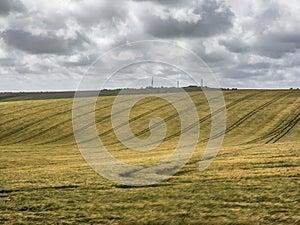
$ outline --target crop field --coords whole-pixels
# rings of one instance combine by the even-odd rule
[[[224,141],[219,153],[211,165],[205,171],[199,171],[199,164],[210,135],[211,123],[211,113],[203,92],[189,92],[197,110],[201,129],[197,147],[189,162],[177,173],[165,181],[151,186],[135,187],[119,185],[104,178],[93,170],[82,157],[75,141],[72,124],[72,112],[73,100],[69,92],[64,99],[60,94],[34,93],[29,96],[0,96],[0,224],[171,224],[300,224],[300,90],[223,90],[227,111],[227,125]],[[117,140],[110,118],[114,96],[100,96],[95,109],[95,121],[99,136],[112,155],[124,162],[134,165],[147,165],[159,162],[172,153],[181,137],[180,118],[173,106],[165,100],[150,95],[134,105],[130,115],[129,123],[133,133],[140,139],[146,139],[149,135],[149,120],[158,116],[164,119],[167,129],[165,140],[154,151],[137,152],[127,148]],[[186,104],[174,93],[163,93],[173,96],[179,104]],[[130,96],[121,96],[124,106]]]

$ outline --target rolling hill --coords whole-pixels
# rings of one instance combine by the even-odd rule
[[[75,141],[72,124],[72,112],[73,100],[69,93],[63,94],[32,93],[23,97],[11,94],[0,98],[0,166],[1,176],[0,199],[0,222],[5,224],[18,223],[68,223],[143,224],[241,224],[284,223],[295,224],[300,222],[299,212],[300,158],[300,90],[223,90],[227,111],[227,126],[223,144],[218,155],[210,167],[204,171],[198,171],[199,162],[209,138],[211,126],[211,113],[203,92],[189,92],[199,115],[200,135],[195,153],[186,166],[170,179],[156,185],[141,187],[129,187],[116,184],[98,175],[89,167],[80,154]],[[135,165],[144,165],[157,163],[170,155],[180,139],[180,118],[174,107],[165,100],[149,95],[134,106],[130,114],[130,127],[137,138],[144,139],[150,136],[149,123],[153,117],[161,117],[168,128],[163,142],[155,150],[147,152],[138,152],[131,150],[119,142],[114,132],[110,118],[113,103],[115,96],[100,96],[95,109],[96,127],[103,142],[115,157],[127,163]],[[160,93],[172,97],[182,105],[187,104],[175,93]],[[127,105],[131,95],[122,96],[121,104]],[[183,133],[194,127],[196,123],[190,125]],[[191,109],[186,108],[185,114]],[[212,115],[220,113],[216,111]]]

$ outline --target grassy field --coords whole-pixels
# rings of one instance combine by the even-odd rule
[[[198,167],[210,133],[210,114],[208,105],[202,92],[189,92],[197,108],[201,124],[201,133],[196,151],[186,166],[178,173],[169,179],[159,184],[145,187],[131,187],[118,185],[100,176],[89,167],[82,157],[75,142],[72,127],[72,98],[44,99],[40,95],[24,98],[11,96],[0,98],[0,170],[1,174],[0,187],[0,224],[76,224],[80,223],[91,224],[300,224],[300,90],[239,90],[237,91],[224,91],[227,108],[227,128],[223,145],[218,155],[209,168],[199,172]],[[149,120],[155,116],[163,117],[168,128],[167,135],[168,139],[151,152],[137,152],[126,148],[118,141],[111,127],[111,122],[109,118],[114,96],[100,97],[96,110],[96,122],[100,137],[114,156],[127,163],[135,165],[146,165],[158,162],[170,154],[180,138],[177,134],[180,129],[178,114],[173,107],[164,100],[150,96],[135,105],[130,115],[130,125],[133,132],[142,139],[149,136]],[[161,95],[172,95],[176,98],[177,93]],[[126,105],[126,95],[122,103]]]

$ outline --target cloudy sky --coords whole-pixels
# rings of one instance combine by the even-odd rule
[[[198,54],[213,71],[221,87],[256,88],[281,88],[300,87],[300,2],[296,0],[247,0],[243,1],[233,0],[151,0],[120,0],[0,0],[0,91],[76,90],[82,75],[86,73],[90,65],[101,55],[113,48],[131,42],[146,40],[158,40],[167,41],[191,50]],[[184,85],[190,84],[176,69],[159,65],[155,67],[146,65],[140,67],[134,66],[130,69],[125,69],[132,79],[141,75],[141,67],[145,73],[152,72],[167,77],[178,73],[176,77]],[[97,76],[106,76],[105,71],[98,67]]]

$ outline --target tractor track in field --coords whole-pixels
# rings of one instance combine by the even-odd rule
[[[2,102],[0,101],[0,105],[1,107],[0,106],[1,111],[9,110],[18,108],[18,106],[14,104],[11,104],[15,102]],[[6,106],[1,105],[2,104],[4,103],[9,103],[12,105],[4,105]],[[8,114],[16,112],[14,111],[12,112],[10,112],[2,115],[6,115]],[[41,105],[36,105],[33,107],[39,106]],[[45,106],[47,104],[46,102]]]
[[[279,139],[275,141],[275,139],[276,139],[283,134],[283,136],[279,138],[281,139],[284,136],[299,122],[300,118],[300,113],[296,113],[291,119],[291,115],[286,116],[286,117],[282,120],[287,122],[284,122],[280,125],[272,130],[268,132],[264,135],[247,142],[243,143],[246,144],[254,144],[260,141],[262,141],[268,139],[270,139],[265,142],[265,144],[272,143],[270,142],[274,143],[278,141]]]
[[[53,140],[41,143],[39,144],[47,144],[59,141],[72,137],[74,134],[73,130],[72,132],[71,132]],[[95,123],[90,123],[81,128],[83,130],[88,128],[92,126],[96,123],[97,123],[101,122],[106,121],[111,118],[111,115],[109,115],[96,119]],[[136,105],[138,106],[147,104],[151,102],[159,100],[159,98],[152,99],[150,98],[151,99]],[[127,108],[122,110],[121,110],[115,113],[115,114],[119,114],[123,112],[129,108]],[[127,101],[123,101],[123,102],[130,101],[130,99],[125,100]],[[110,105],[107,107],[112,107],[112,105]],[[47,129],[46,132],[50,130],[48,129]],[[53,128],[50,129],[54,129],[54,126]],[[83,116],[82,114],[81,116]],[[71,119],[72,121],[72,118]]]
[[[66,103],[53,107],[47,108],[41,111],[37,112],[31,112],[27,114],[23,115],[22,116],[18,118],[18,120],[35,114],[50,111],[57,108],[62,107],[69,105],[70,105],[70,103]],[[30,107],[26,108],[13,112],[6,114],[2,116],[7,116],[12,114],[19,113],[23,111],[27,111],[29,109],[36,109],[42,107],[44,107],[48,105],[53,105],[53,103],[47,103],[49,104],[39,105],[34,107]],[[12,118],[12,119],[4,121],[5,122],[0,123],[0,126],[5,125],[11,122],[16,121],[16,118]]]
[[[5,116],[14,115],[12,114],[23,112],[28,110],[41,108],[43,107],[47,107],[53,105],[53,102],[49,103],[46,103],[33,106],[27,105],[29,106],[15,111],[13,111],[2,115]],[[59,106],[58,107],[69,104],[71,103],[65,103]],[[10,106],[12,107],[8,107],[11,108],[17,108],[17,106]],[[22,117],[28,116],[26,115],[22,115]],[[48,111],[50,108],[47,108]],[[56,108],[54,107],[52,108],[51,109]],[[32,114],[31,112],[29,115]],[[7,109],[2,109],[5,110]],[[42,110],[41,112],[43,112]],[[1,123],[0,125],[2,125]]]
[[[167,104],[169,103],[166,104],[161,106],[159,106],[153,109],[143,113],[130,119],[129,120],[128,122],[130,123],[135,121],[156,111],[161,110],[169,106],[171,103]],[[127,124],[127,122],[124,122],[115,127],[103,132],[99,134],[101,137],[105,136],[113,132],[114,131],[119,129]],[[174,102],[179,102],[185,99],[186,98],[181,98],[177,100]],[[194,95],[190,97],[193,97],[197,95]]]
[[[5,135],[0,135],[0,139],[8,138],[9,137],[13,135],[18,134],[31,127],[34,125],[38,124],[46,120],[46,119],[50,119],[60,115],[62,115],[70,111],[69,109],[51,115],[46,118],[44,117],[29,123],[24,124],[22,127],[19,127],[9,132],[4,134]]]
[[[130,119],[129,122],[132,122],[137,120],[143,117],[152,113],[165,107],[169,106],[168,102],[167,104],[161,106],[154,109],[141,114],[135,117]],[[123,123],[121,124],[115,128],[112,128],[99,134],[101,136],[105,136],[112,132],[116,129],[118,129],[125,125],[125,123]],[[55,139],[55,140],[44,143],[41,144],[45,144],[52,143],[52,142],[62,140],[71,136],[73,133],[72,134],[68,134],[66,135],[62,138]],[[105,117],[102,117],[103,120],[103,118],[107,120],[107,119],[111,118],[111,115]],[[200,94],[195,94],[190,96],[190,97],[194,97]],[[181,101],[186,98],[182,98],[176,101],[177,102]],[[89,127],[94,124],[88,124],[90,125],[86,125],[85,128]],[[177,115],[177,114],[175,115],[171,115],[172,117],[176,117]],[[204,102],[202,102],[198,104],[202,104]],[[119,112],[123,112],[125,110],[123,110]],[[92,140],[90,139],[85,142]],[[146,129],[145,133],[147,131]],[[144,102],[143,104],[145,104]],[[97,120],[96,122],[98,122]]]
[[[135,117],[130,119],[129,121],[132,122],[137,120],[156,111],[166,107],[169,106],[169,103],[166,104],[161,106],[154,109],[141,114]],[[118,129],[125,125],[127,123],[123,123],[121,124],[115,128],[112,128],[98,135],[103,136],[107,135],[112,132],[116,129]],[[178,115],[177,113],[175,114],[173,114],[166,118],[165,121],[166,121],[170,120]],[[148,129],[145,129],[142,131],[135,135],[138,136],[139,136],[148,131]],[[203,102],[202,101],[196,104],[195,105],[195,106],[203,104]],[[178,100],[175,102],[179,102],[185,99],[186,98],[182,98]],[[88,139],[90,140],[86,140],[85,142],[88,142],[93,139]],[[153,124],[157,126],[160,125],[158,124],[160,123]],[[119,143],[117,142],[116,142],[112,144]],[[194,96],[190,96],[192,97],[196,96],[195,94]],[[108,117],[111,118],[111,115]]]
[[[26,124],[21,127],[17,128],[10,132],[3,135],[0,135],[0,140],[4,138],[6,138],[12,136],[12,135],[20,133],[20,132],[25,130],[33,126],[34,125],[38,124],[44,121],[47,119],[53,118],[57,116],[62,115],[64,114],[72,111],[72,107],[71,109],[63,110],[65,111],[58,112],[49,116],[47,116],[47,118],[44,117]],[[52,107],[48,109],[43,111],[49,111],[54,109],[58,107],[56,106],[57,107]],[[77,108],[79,108],[87,106],[91,104],[92,103],[87,103],[89,104],[82,105]],[[35,114],[36,113],[32,113],[31,115]],[[69,102],[68,104],[70,104]],[[18,141],[17,143],[19,143]]]
[[[232,102],[227,105],[226,108],[222,107],[212,113],[205,116],[201,118],[200,118],[198,122],[195,122],[187,127],[182,131],[176,132],[176,133],[169,136],[164,139],[164,141],[170,140],[190,130],[196,126],[197,126],[198,123],[202,123],[206,121],[212,117],[218,114],[224,110],[229,109],[248,99],[252,97],[257,95],[259,93],[255,93],[243,97]]]
[[[58,127],[65,123],[66,123],[73,119],[71,118],[65,120],[53,125],[47,129],[42,131],[40,131],[36,134],[26,138],[11,143],[15,144],[18,143],[24,142],[44,134],[45,133]],[[16,129],[12,131],[1,136],[0,135],[0,140],[11,136],[15,134],[19,134],[18,138],[20,135],[21,131],[23,131],[34,125],[38,124],[45,120],[45,118],[41,119],[36,121],[34,121],[18,129]],[[48,141],[50,142],[44,142],[40,144],[46,144],[65,139],[73,135],[73,131],[72,133],[65,135],[54,140]],[[47,119],[55,117],[61,115],[70,111],[73,109],[69,109],[62,112],[57,113],[47,117]],[[153,111],[158,110],[158,106],[156,109],[138,116],[136,118],[132,118],[131,122],[132,121],[134,121],[153,112]],[[107,105],[107,106],[96,109],[95,111],[98,111],[107,108],[111,107],[111,105]],[[41,107],[44,107],[48,105],[52,105],[54,103],[48,103],[50,104],[39,105],[33,108]],[[56,107],[52,107],[48,109],[44,110],[45,111],[49,111],[55,108],[57,108],[57,106]],[[86,114],[90,113],[90,111],[79,116],[78,117],[84,116]],[[58,107],[62,107],[62,106],[70,104],[71,103],[67,103],[59,106]],[[29,116],[34,114],[36,113],[30,113],[25,116]],[[199,94],[193,94],[195,95],[191,95],[191,97],[197,96]],[[122,101],[119,103],[123,103],[130,100],[124,100],[126,101]],[[26,108],[27,109],[23,109],[20,111],[24,111],[28,109]],[[90,104],[86,104],[86,105],[80,107],[84,107]],[[233,93],[228,94],[232,96]],[[153,100],[149,100],[149,102],[152,101],[153,103]],[[103,118],[100,118],[101,121]],[[104,118],[104,119],[108,119],[109,118]],[[109,117],[111,116],[106,116]],[[16,119],[11,119],[14,120]]]
[[[286,97],[292,93],[290,92],[288,92],[275,97],[271,100],[259,106],[245,115],[230,126],[226,129],[225,134],[229,133],[230,132],[240,125],[245,121],[250,118],[254,115],[267,107],[280,100]],[[214,139],[219,137],[224,134],[222,133],[218,133],[220,134],[217,134],[212,137],[201,140],[202,143],[207,141],[210,139]]]
[[[18,143],[22,142],[27,141],[36,137],[44,134],[51,130],[52,130],[73,119],[70,118],[52,126],[45,130],[41,131],[35,135],[29,137],[18,141],[13,143]],[[41,122],[46,119],[44,118],[33,122],[24,127],[13,132],[10,132],[5,135],[0,136],[0,139],[6,138],[14,134],[19,133],[27,128]],[[230,103],[225,107],[229,109],[239,103],[244,101],[253,96],[260,94],[261,93],[253,93],[248,95],[234,101]],[[156,108],[152,110],[141,114],[131,119],[129,122],[132,122],[144,117],[145,116],[150,114],[153,112],[169,105],[168,103],[160,107],[156,107]],[[182,131],[178,132],[167,137],[163,140],[169,140],[193,128],[198,123],[193,123]],[[209,114],[199,119],[200,123],[205,121],[209,119],[213,116],[223,111],[224,107],[217,110],[211,114]],[[47,142],[39,143],[42,144],[47,144],[59,141],[70,137],[74,134],[71,132],[63,136]],[[47,119],[72,111],[72,109],[69,109],[47,117]],[[171,120],[177,117],[178,113],[177,112],[164,119],[167,121]],[[97,119],[96,123],[111,118],[111,115],[110,115]],[[136,134],[137,137],[149,131],[149,128],[143,130]],[[100,136],[107,135],[115,129],[110,129],[100,134]],[[107,106],[96,109],[96,111],[111,107],[111,105],[107,105]],[[148,101],[141,104],[146,104],[149,102],[153,102],[153,98]],[[264,104],[266,108],[270,104],[269,102]],[[125,125],[126,124],[120,124],[116,129]],[[159,125],[161,124],[153,124],[151,128]],[[120,142],[115,142],[108,145],[114,145]],[[195,104],[195,106],[202,104],[203,102]],[[44,107],[45,105],[40,106],[35,107]],[[191,96],[192,98],[198,94]],[[47,111],[52,109],[57,107],[52,108],[47,110]],[[130,101],[126,100],[122,102]],[[226,130],[226,133],[230,131]],[[48,105],[53,104],[52,102]],[[270,102],[274,100],[273,98]],[[189,108],[185,110],[186,112]],[[84,116],[83,114],[79,116]],[[86,114],[91,112],[87,112]],[[232,126],[232,124],[231,129],[233,129]],[[85,129],[86,127],[82,128]],[[282,97],[278,96],[280,98]]]
[[[283,98],[288,96],[291,92],[287,93],[285,93],[280,95],[265,103],[248,113],[229,127],[229,128],[226,129],[225,134],[231,131],[237,127],[246,120],[254,115],[258,112],[272,104],[277,101]],[[192,124],[187,127],[182,131],[177,132],[167,137],[165,137],[163,141],[169,140],[174,138],[180,135],[181,134],[186,132],[195,127],[200,122],[200,123],[205,121],[224,110],[225,109],[221,108],[210,114],[200,119],[199,122],[196,122]],[[257,95],[258,93],[257,94],[253,94],[246,96],[231,103],[225,108],[232,108],[232,107],[244,101],[253,96]],[[219,133],[212,137],[211,138],[213,139],[220,137],[224,133]],[[208,141],[210,138],[206,138],[198,142],[201,143]],[[110,145],[118,144],[120,142],[115,142]],[[159,123],[153,125],[153,126],[157,126],[160,124]],[[146,133],[149,129],[150,128],[146,129],[145,130]],[[160,142],[162,140],[155,142],[156,143]],[[138,136],[139,132],[138,134],[135,136]],[[140,132],[144,132],[144,129],[143,131]],[[150,143],[153,144],[155,143]]]
[[[72,120],[72,116],[71,118],[69,118],[49,127],[45,130],[39,131],[40,132],[36,134],[24,139],[22,139],[16,142],[13,142],[14,144],[29,140],[36,137],[41,135],[62,125],[63,124],[68,122]],[[53,115],[49,117],[47,117],[47,119],[70,112],[72,112],[73,108],[71,108]],[[42,118],[34,123],[31,123],[30,126],[25,126],[27,127],[21,130],[23,130],[39,123],[43,122],[45,119],[46,118]],[[109,104],[102,107],[96,109],[95,112],[98,111],[111,107],[111,103],[109,103]],[[93,103],[89,103],[87,104],[81,105],[75,108],[81,108],[90,105],[95,104]],[[83,116],[89,113],[94,112],[92,111],[88,112],[87,112],[79,116],[78,117],[78,118]],[[127,98],[126,100],[119,102],[122,103],[129,101]],[[40,129],[35,129],[38,130]],[[1,140],[1,136],[0,138]]]
[[[168,104],[165,104],[165,105],[158,107],[152,110],[139,115],[135,117],[130,119],[130,123],[131,122],[135,121],[145,116],[154,112],[155,111],[159,110],[164,107],[168,106]],[[64,136],[51,141],[42,143],[43,144],[47,144],[58,141],[68,138],[73,135],[74,135],[73,131],[72,134],[67,134]],[[110,129],[106,131],[103,132],[98,135],[103,136],[110,134],[109,133],[114,131],[114,129]],[[121,124],[115,129],[119,129],[120,127],[125,125],[125,123]],[[194,97],[198,95],[199,94],[194,94],[189,97]],[[112,118],[111,117],[111,116],[106,116],[104,119]],[[89,126],[88,125],[84,127],[86,128],[88,127],[92,125],[93,124],[89,124]],[[235,93],[231,93],[228,95],[232,95]],[[87,140],[86,142],[90,141],[91,140]],[[179,101],[183,99],[178,100]],[[176,113],[175,117],[177,115]],[[175,116],[173,115],[172,115],[173,117]],[[146,129],[145,133],[147,131]],[[145,104],[144,102],[143,104]],[[103,119],[103,117],[101,118]]]
[[[296,116],[283,127],[283,129],[279,130],[281,131],[269,140],[266,143],[266,144],[271,143],[269,142],[276,143],[278,141],[290,132],[296,125],[300,120],[300,113],[298,113],[297,116]]]
[[[172,139],[176,137],[182,133],[186,132],[191,129],[195,127],[200,121],[200,123],[205,121],[211,118],[211,116],[215,115],[221,112],[226,109],[223,107],[222,107],[211,114],[206,115],[205,117],[201,118],[197,122],[193,123],[189,126],[184,129],[184,131],[180,131],[165,138],[164,137],[164,141]],[[164,119],[164,121],[156,123],[149,127],[135,134],[135,137],[141,136],[143,134],[149,131],[149,129],[154,128],[160,125],[165,122],[167,122],[172,119],[177,117],[178,115],[177,111],[176,113],[173,114]],[[243,97],[232,102],[226,106],[226,108],[230,108],[245,100],[254,96],[258,94],[259,93],[255,93]],[[112,145],[119,144],[118,140],[117,142],[110,143],[109,145]],[[194,106],[196,106],[200,105],[204,102],[202,102],[194,104]],[[184,112],[186,112],[190,110],[190,108],[188,108],[183,111]],[[133,139],[131,138],[129,138],[125,141]],[[91,140],[86,140],[89,141]],[[150,143],[153,144],[155,143]]]

